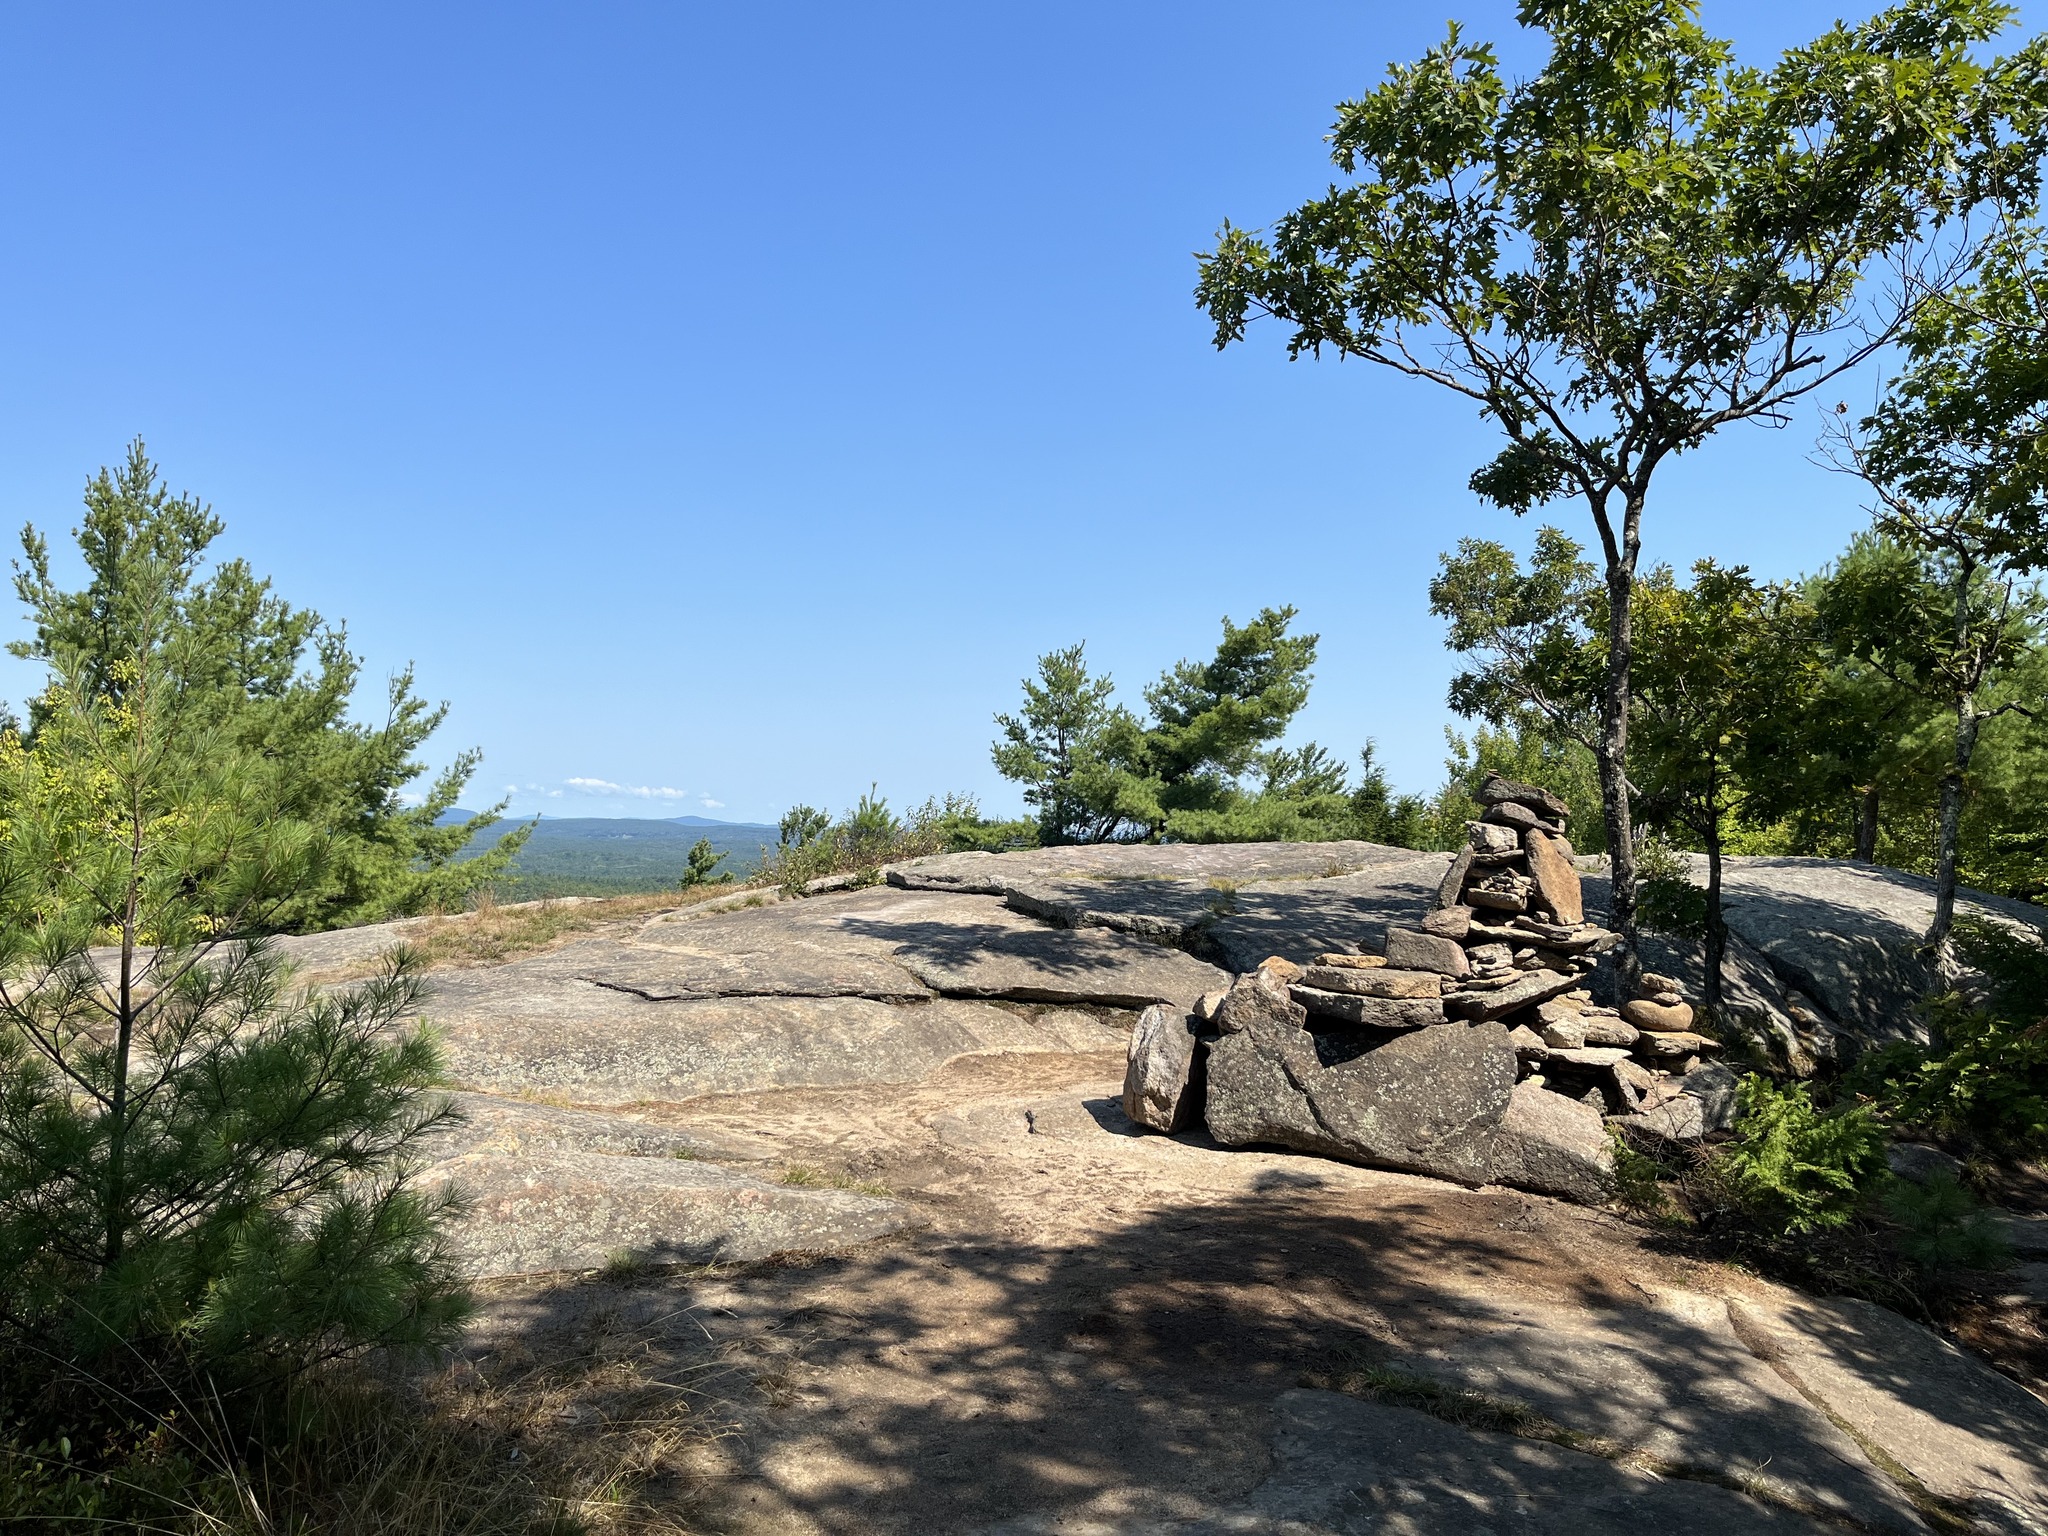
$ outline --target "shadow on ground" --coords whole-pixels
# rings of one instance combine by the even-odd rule
[[[1036,1511],[1085,1510],[1096,1518],[1196,1519],[1242,1497],[1267,1475],[1273,1401],[1308,1378],[1382,1362],[1457,1360],[1462,1340],[1482,1340],[1492,1378],[1541,1398],[1546,1384],[1596,1391],[1601,1363],[1531,1321],[1570,1310],[1592,1314],[1595,1333],[1639,1330],[1656,1370],[1629,1383],[1629,1415],[1596,1415],[1596,1428],[1627,1434],[1630,1415],[1680,1444],[1760,1446],[1781,1470],[1842,1465],[1840,1433],[1786,1394],[1757,1396],[1760,1362],[1721,1324],[1652,1312],[1652,1293],[1625,1277],[1550,1203],[1508,1193],[1389,1188],[1361,1210],[1362,1191],[1326,1180],[1307,1164],[1265,1172],[1249,1195],[1144,1215],[1077,1247],[934,1242],[807,1263],[550,1285],[494,1303],[484,1347],[546,1350],[549,1337],[574,1335],[595,1306],[635,1322],[648,1370],[684,1379],[716,1355],[749,1357],[749,1375],[705,1413],[742,1424],[729,1478],[679,1496],[710,1530],[857,1533],[969,1530]],[[1988,1408],[1972,1430],[2010,1442],[2032,1432]],[[1883,1529],[1889,1487],[1863,1501]]]

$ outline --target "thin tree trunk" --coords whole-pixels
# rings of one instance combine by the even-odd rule
[[[1950,769],[1941,780],[1937,843],[1936,896],[1934,917],[1925,941],[1929,948],[1936,949],[1946,945],[1953,925],[1957,876],[1956,868],[1960,823],[1967,772],[1973,756],[1981,722],[1972,698],[1967,696],[1958,702],[1956,736]]]
[[[1880,796],[1879,786],[1874,782],[1864,790],[1860,803],[1856,834],[1855,858],[1861,862],[1874,863],[1879,826]]]
[[[1958,558],[1954,578],[1953,636],[1956,656],[1955,697],[1956,732],[1950,767],[1941,782],[1938,820],[1935,913],[1924,944],[1937,953],[1946,947],[1953,924],[1956,883],[1956,861],[1965,784],[1982,720],[1976,708],[1977,687],[1985,670],[1982,652],[1971,655],[1969,596],[1976,566],[1970,558]]]
[[[1612,915],[1622,941],[1618,961],[1624,991],[1632,991],[1641,973],[1636,920],[1636,856],[1633,842],[1626,767],[1628,720],[1631,702],[1633,576],[1641,501],[1633,495],[1627,510],[1623,541],[1619,551],[1611,551],[1606,574],[1609,615],[1609,651],[1602,705],[1601,729],[1596,750],[1609,852]]]
[[[108,1109],[109,1132],[105,1191],[103,1267],[111,1270],[122,1257],[125,1235],[125,1160],[128,1126],[128,1091],[136,1016],[134,969],[139,896],[142,832],[139,806],[131,817],[131,865],[122,918],[113,1088]]]
[[[1723,1000],[1723,968],[1727,944],[1727,932],[1722,906],[1722,859],[1720,831],[1717,824],[1706,836],[1708,874],[1702,1003],[1710,1019],[1718,1014]]]

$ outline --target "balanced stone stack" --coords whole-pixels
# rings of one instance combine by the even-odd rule
[[[1326,953],[1305,967],[1277,956],[1201,1003],[1191,1017],[1161,1006],[1146,1012],[1133,1036],[1124,1105],[1133,1121],[1169,1132],[1202,1122],[1223,1145],[1270,1144],[1476,1184],[1499,1182],[1594,1202],[1611,1192],[1613,1164],[1605,1117],[1664,1135],[1696,1137],[1720,1119],[1729,1086],[1714,1080],[1711,1107],[1679,1081],[1715,1043],[1691,1031],[1692,1012],[1668,978],[1647,977],[1644,994],[1619,1011],[1596,1007],[1586,983],[1617,936],[1586,920],[1562,800],[1540,788],[1492,775],[1478,791],[1484,811],[1419,923],[1389,929],[1379,954]]]

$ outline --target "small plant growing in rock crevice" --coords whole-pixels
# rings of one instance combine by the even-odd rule
[[[1870,1182],[1885,1171],[1886,1132],[1869,1106],[1851,1103],[1827,1111],[1815,1107],[1806,1084],[1775,1085],[1760,1075],[1749,1075],[1738,1088],[1739,1111],[1735,1137],[1716,1162],[1724,1185],[1746,1211],[1777,1229],[1796,1234],[1842,1226],[1851,1219]]]

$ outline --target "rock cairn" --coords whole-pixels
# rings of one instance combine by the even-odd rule
[[[1494,775],[1478,791],[1483,810],[1419,924],[1389,928],[1379,953],[1324,953],[1305,966],[1276,956],[1184,1015],[1163,1005],[1147,1011],[1132,1036],[1125,1110],[1138,1123],[1169,1132],[1202,1122],[1223,1145],[1272,1144],[1477,1184],[1500,1182],[1595,1202],[1611,1193],[1613,1169],[1607,1122],[1692,1140],[1724,1123],[1732,1109],[1733,1075],[1699,1065],[1718,1044],[1692,1029],[1693,1012],[1671,977],[1645,976],[1638,995],[1619,1009],[1596,1006],[1589,982],[1618,937],[1586,919],[1564,803],[1550,791]]]

